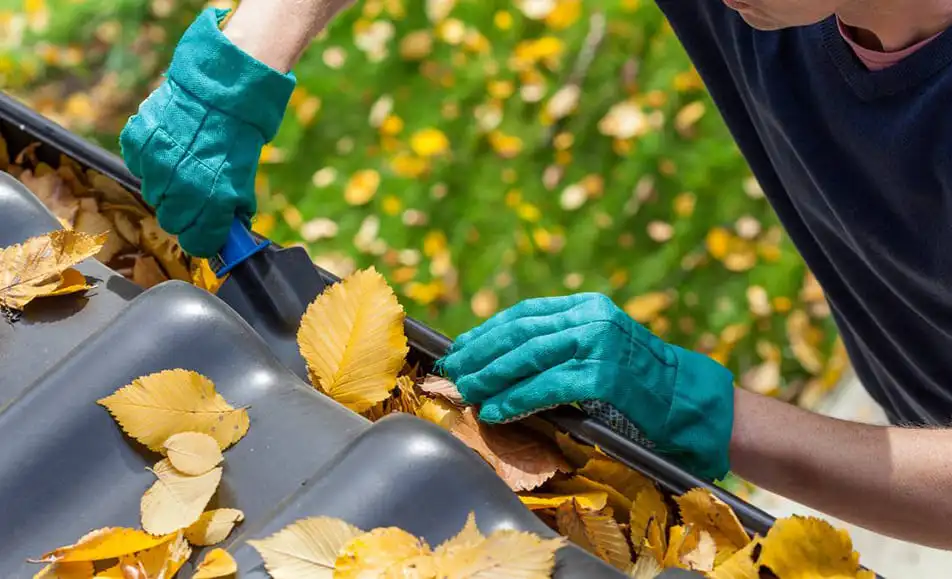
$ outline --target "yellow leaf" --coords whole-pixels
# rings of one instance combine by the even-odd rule
[[[609,485],[578,475],[576,475],[566,480],[558,480],[551,483],[552,490],[559,493],[570,494],[593,492],[606,492],[608,504],[612,509],[619,522],[628,523],[633,501]]]
[[[555,439],[556,442],[569,463],[576,467],[581,468],[590,460],[594,458],[607,458],[597,448],[577,442],[569,435],[561,432],[555,432]]]
[[[462,414],[461,410],[448,401],[437,398],[425,400],[421,406],[417,409],[416,414],[418,417],[431,422],[447,430],[452,431],[457,424],[462,418]]]
[[[410,142],[410,146],[414,153],[422,158],[431,157],[443,154],[449,149],[450,144],[445,134],[437,129],[429,128],[415,132],[411,137]]]
[[[405,60],[410,60],[414,61],[421,60],[430,54],[432,50],[433,40],[432,36],[428,30],[418,30],[409,33],[401,40],[399,50],[401,57]]]
[[[661,574],[662,570],[659,563],[654,557],[648,556],[639,556],[628,576],[632,579],[655,579]]]
[[[266,569],[273,579],[331,579],[338,555],[352,539],[362,534],[361,530],[341,520],[328,517],[313,517],[296,521],[273,535],[265,539],[248,541],[259,553],[264,561]]]
[[[226,551],[217,547],[208,553],[196,569],[192,579],[210,579],[228,576],[237,573],[237,564],[230,554]]]
[[[62,273],[62,279],[58,287],[46,296],[53,296],[66,295],[94,288],[96,286],[88,284],[86,278],[82,273],[75,269],[69,268]]]
[[[183,474],[195,476],[204,474],[222,462],[223,457],[217,441],[212,437],[206,434],[198,432],[183,432],[171,435],[163,445],[172,466]]]
[[[457,535],[441,544],[434,551],[434,556],[439,557],[446,557],[454,555],[465,549],[471,548],[480,544],[485,538],[479,531],[475,521],[475,514],[470,512],[462,530]]]
[[[724,561],[716,566],[713,572],[709,573],[709,579],[759,579],[760,575],[757,561],[753,560],[754,553],[762,553],[761,539],[757,538],[750,542],[747,546],[742,549],[737,551]]]
[[[372,169],[365,169],[357,172],[351,177],[346,186],[344,196],[346,202],[350,205],[363,205],[369,202],[375,195],[380,184],[381,179],[379,173]]]
[[[224,282],[224,278],[218,278],[206,259],[192,258],[190,264],[190,275],[192,284],[213,294],[215,294]]]
[[[685,568],[681,561],[682,555],[694,549],[698,543],[697,535],[691,528],[680,525],[676,525],[669,529],[668,543],[662,563],[663,568]]]
[[[225,540],[237,523],[244,521],[244,515],[241,510],[229,508],[220,508],[203,512],[198,520],[188,527],[184,533],[187,540],[194,545],[203,546],[215,545]]]
[[[692,526],[700,530],[708,532],[716,543],[718,552],[726,550],[732,552],[744,547],[750,542],[750,538],[739,520],[729,506],[707,490],[698,488],[690,491],[675,499],[680,508],[681,518],[684,524]]]
[[[46,566],[33,576],[33,579],[88,579],[94,576],[95,571],[92,562],[81,562],[50,564]]]
[[[132,278],[135,283],[145,289],[148,289],[169,280],[162,270],[155,258],[148,256],[136,256],[133,267]]]
[[[630,527],[632,544],[638,549],[648,534],[650,522],[656,520],[662,534],[665,535],[669,518],[668,509],[660,492],[652,485],[638,493],[630,508]]]
[[[408,349],[403,329],[405,313],[384,278],[372,267],[355,273],[329,288],[310,305],[303,316],[297,339],[302,355],[307,362],[313,384],[332,398],[356,412],[362,412],[389,396],[396,383],[396,377],[403,366]]]
[[[191,431],[205,433],[216,439],[222,450],[239,441],[246,434],[249,427],[249,418],[246,409],[235,409],[217,393],[211,380],[197,373],[182,369],[173,369],[138,378],[113,394],[97,401],[111,413],[126,433],[155,452],[162,452],[164,442],[174,434]]]
[[[556,512],[556,520],[559,532],[577,545],[624,572],[628,571],[632,564],[632,558],[628,543],[617,523],[611,516],[600,512],[581,508],[577,502],[573,500],[559,506]]]
[[[114,229],[113,223],[99,212],[99,208],[94,199],[82,199],[72,230],[94,236],[102,236],[106,240],[94,257],[104,263],[108,263],[117,255],[130,248],[125,241]],[[86,209],[85,206],[91,206],[92,210]]]
[[[556,508],[567,502],[576,501],[581,508],[597,511],[602,509],[606,506],[608,495],[606,492],[595,491],[590,492],[571,494],[520,494],[519,497],[523,504],[531,510],[536,510]]]
[[[808,338],[812,328],[807,314],[802,310],[795,310],[788,315],[786,321],[786,333],[794,356],[804,369],[815,375],[820,373],[824,367],[819,350]]]
[[[426,543],[403,530],[394,527],[376,529],[353,538],[345,545],[338,555],[334,567],[333,579],[359,579],[382,576],[390,567],[401,568],[405,562],[431,554]]]
[[[191,548],[179,532],[173,540],[148,550],[122,556],[117,564],[95,575],[95,579],[140,579],[173,578],[191,554]]]
[[[69,268],[94,255],[101,249],[106,239],[105,235],[93,236],[70,230],[58,230],[45,235],[31,238],[23,243],[0,249],[0,306],[20,310],[35,298],[48,295],[60,288],[63,282],[63,273]]]
[[[563,537],[545,540],[531,533],[510,530],[496,531],[484,540],[469,547],[460,549],[445,556],[434,557],[433,561],[436,568],[434,576],[458,579],[550,579],[555,565],[555,552],[566,544]]]
[[[153,536],[140,530],[115,527],[108,527],[93,531],[85,535],[72,545],[61,547],[43,555],[39,561],[61,563],[95,561],[116,558],[132,553],[149,549],[171,541],[176,535]]]
[[[642,541],[641,545],[636,545],[635,550],[638,554],[638,556],[643,558],[650,554],[655,561],[659,566],[663,563],[667,546],[667,540],[664,529],[657,518],[652,518],[649,524],[646,536]]]
[[[698,543],[693,549],[684,554],[681,558],[682,563],[689,569],[698,571],[709,572],[713,570],[717,553],[717,547],[715,542],[710,533],[701,529],[698,533]]]
[[[840,579],[873,577],[872,573],[859,570],[859,554],[853,551],[852,543],[848,533],[844,530],[835,528],[827,522],[817,518],[795,516],[777,521],[762,541],[763,547],[759,563],[767,567],[777,576],[783,579],[814,579],[819,578]]]
[[[425,393],[441,397],[456,405],[463,405],[463,398],[455,384],[446,378],[433,375],[427,375],[420,387]]]
[[[569,472],[569,467],[555,448],[545,439],[523,426],[516,424],[506,424],[490,425],[479,422],[472,407],[462,410],[462,417],[453,428],[452,434],[483,457],[495,470],[498,475],[515,491],[531,490],[551,479],[557,471]]]
[[[176,238],[164,231],[154,217],[147,217],[140,222],[141,230],[141,242],[144,249],[158,260],[167,274],[173,279],[190,282],[191,276],[186,264],[186,257]]]
[[[577,471],[577,474],[598,482],[605,483],[618,491],[632,502],[643,489],[655,486],[652,482],[646,477],[624,465],[606,458],[596,458],[588,461],[583,468]]]
[[[654,292],[633,298],[627,301],[624,307],[625,312],[635,320],[642,324],[649,323],[663,311],[671,305],[671,297],[665,292]]]
[[[169,533],[188,527],[198,520],[205,507],[218,488],[222,473],[222,467],[217,467],[202,475],[192,476],[181,473],[174,468],[167,458],[154,465],[153,472],[158,479],[151,488],[146,491],[141,500],[142,528],[148,532],[157,535]]]

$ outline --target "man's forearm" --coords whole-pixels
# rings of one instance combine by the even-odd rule
[[[227,22],[223,32],[237,46],[258,60],[281,72],[288,72],[298,60],[313,38],[325,28],[337,13],[350,4],[350,0],[243,0]]]
[[[910,429],[864,425],[825,417],[755,394],[738,389],[735,395],[735,422],[731,445],[731,460],[733,472],[762,487],[839,518],[880,533],[934,547],[952,549],[952,448],[952,429]]]

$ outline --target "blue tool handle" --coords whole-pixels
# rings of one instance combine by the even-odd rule
[[[240,219],[236,218],[231,225],[226,242],[216,259],[212,261],[212,267],[218,278],[223,277],[235,267],[265,248],[272,243],[268,240],[258,241]]]

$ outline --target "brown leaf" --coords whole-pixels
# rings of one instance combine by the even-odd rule
[[[98,211],[98,206],[95,211],[87,209],[87,201],[94,201],[85,199],[80,203],[80,209],[76,216],[73,229],[92,235],[107,234],[106,242],[95,258],[103,263],[107,263],[120,253],[129,249],[129,245],[125,242],[119,234],[114,231],[112,223]]]
[[[138,197],[120,185],[115,181],[95,171],[90,169],[87,173],[88,180],[92,188],[99,192],[101,200],[114,205],[134,207],[144,211],[144,207]]]
[[[580,507],[577,501],[571,500],[558,507],[556,516],[559,532],[577,545],[624,572],[628,572],[632,564],[632,557],[627,540],[614,519],[603,511],[596,511]]]
[[[58,230],[49,234],[32,238],[23,243],[0,249],[0,305],[12,309],[21,309],[34,299],[41,296],[66,293],[63,289],[64,280],[70,287],[82,289],[86,287],[84,278],[79,286],[77,274],[66,274],[70,267],[77,264],[96,253],[105,241],[102,236],[91,236],[67,230]]]
[[[462,396],[454,383],[445,378],[433,375],[428,375],[420,386],[421,390],[425,393],[442,397],[456,405],[463,405],[463,400]]]
[[[487,425],[479,422],[472,407],[463,410],[461,419],[453,428],[452,433],[459,439],[482,456],[496,471],[499,476],[515,491],[532,490],[549,480],[559,471],[568,472],[569,468],[555,448],[549,445],[548,441],[521,427],[517,424]]]
[[[139,224],[141,218],[121,207],[118,209],[107,209],[105,205],[101,205],[101,211],[104,216],[112,222],[113,228],[126,242],[136,248],[141,245],[141,230]]]
[[[55,173],[46,174],[38,178],[31,170],[24,170],[19,177],[20,181],[29,188],[44,205],[58,218],[64,220],[72,225],[79,209],[79,200],[75,198],[63,180]]]
[[[174,237],[161,229],[154,217],[149,217],[141,221],[141,235],[142,245],[145,250],[159,261],[168,276],[173,279],[190,282],[191,278],[186,262],[185,254]]]
[[[132,274],[132,278],[135,283],[146,289],[153,287],[168,280],[164,272],[153,257],[139,255],[135,259]]]

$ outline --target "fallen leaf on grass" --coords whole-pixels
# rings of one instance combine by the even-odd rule
[[[404,311],[383,277],[373,267],[355,273],[329,288],[309,306],[302,319],[297,339],[301,352],[307,363],[312,383],[332,398],[356,412],[363,412],[389,397],[396,383],[397,375],[403,366],[408,349],[403,329]]]
[[[350,540],[362,534],[361,530],[341,520],[329,517],[313,517],[297,521],[265,539],[248,541],[250,545],[258,551],[264,561],[266,569],[273,579],[333,579],[335,563],[340,552]]]
[[[404,567],[413,559],[425,565],[431,552],[426,543],[411,534],[396,527],[376,529],[353,538],[343,548],[337,557],[335,564],[334,579],[360,579],[370,577],[381,577],[392,567],[396,569]],[[422,573],[420,577],[431,576]]]
[[[421,390],[429,394],[439,396],[456,405],[463,405],[463,398],[455,384],[446,378],[432,375],[428,375],[420,386]]]
[[[58,548],[43,555],[35,562],[48,562],[63,563],[96,561],[116,558],[129,554],[150,549],[168,542],[174,539],[175,535],[154,536],[142,531],[134,529],[114,527],[108,527],[89,532],[73,544]]]
[[[157,535],[167,534],[188,527],[198,520],[205,507],[218,488],[222,473],[222,467],[217,467],[202,475],[196,476],[187,475],[175,469],[167,458],[154,465],[153,472],[158,479],[151,488],[146,491],[141,500],[142,528],[148,532]]]
[[[557,508],[566,502],[576,501],[581,508],[589,509],[597,511],[603,509],[606,505],[608,496],[606,492],[593,491],[595,492],[590,492],[571,494],[520,494],[519,497],[523,504],[531,510],[552,509]]]
[[[582,508],[577,501],[571,500],[559,506],[556,512],[556,519],[559,532],[575,544],[624,572],[628,572],[632,564],[632,557],[627,540],[613,517],[603,512]]]
[[[220,508],[203,512],[198,520],[188,527],[184,533],[186,538],[191,544],[199,546],[211,546],[224,541],[236,525],[244,520],[244,514],[241,510],[229,508]]]
[[[217,441],[209,435],[198,432],[182,432],[170,436],[163,445],[169,460],[174,468],[185,474],[195,476],[204,474],[222,462],[223,457]]]
[[[859,569],[859,555],[854,551],[849,534],[844,530],[835,528],[827,522],[817,518],[795,516],[790,518],[778,520],[768,532],[762,543],[763,549],[759,562],[770,569],[774,575],[783,579],[805,579],[819,577],[874,579],[874,573]]]
[[[746,532],[742,524],[729,506],[706,489],[694,489],[675,499],[680,508],[680,512],[683,523],[708,532],[716,543],[718,552],[726,551],[730,553],[742,548],[750,542],[750,538]]]
[[[96,254],[106,239],[102,236],[92,236],[69,230],[59,230],[40,236],[31,238],[23,243],[0,249],[0,306],[20,310],[36,298],[65,292],[65,287],[79,287],[77,291],[88,288],[84,280],[80,287],[76,285],[77,278],[75,274],[65,274],[71,267]]]
[[[559,471],[568,472],[570,469],[556,449],[545,439],[516,424],[488,425],[479,422],[473,409],[470,407],[463,410],[461,418],[452,429],[452,434],[482,456],[496,471],[499,476],[515,491],[531,490],[541,485],[550,479]]]
[[[217,548],[208,553],[196,569],[192,579],[212,579],[231,575],[237,573],[237,564],[231,555],[223,549]]]
[[[125,432],[155,452],[163,452],[163,443],[174,434],[191,431],[204,433],[214,437],[222,450],[239,441],[246,434],[249,427],[249,418],[246,409],[235,409],[217,393],[211,380],[195,372],[182,369],[172,369],[141,377],[98,402],[111,413]]]

